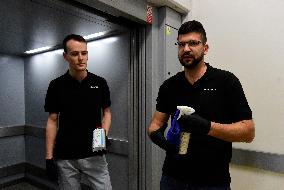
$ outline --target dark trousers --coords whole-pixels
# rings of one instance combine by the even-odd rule
[[[194,185],[187,182],[181,181],[171,177],[164,175],[163,174],[160,183],[160,190],[231,190],[230,186],[210,186]]]

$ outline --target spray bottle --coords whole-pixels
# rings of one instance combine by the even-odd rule
[[[181,132],[180,137],[180,143],[179,150],[179,154],[183,155],[187,153],[188,145],[190,137],[190,133],[186,132]],[[177,119],[177,120],[183,115],[189,115],[195,112],[196,111],[192,108],[187,106],[177,106],[177,109],[181,110],[180,111],[180,113]]]

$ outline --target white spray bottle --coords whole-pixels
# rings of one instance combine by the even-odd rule
[[[180,139],[179,154],[183,155],[187,153],[188,146],[190,137],[190,133],[186,132],[181,132]],[[187,106],[177,106],[177,109],[181,110],[180,111],[180,113],[178,117],[176,118],[178,119],[183,115],[189,115],[194,113],[196,111],[192,108]]]

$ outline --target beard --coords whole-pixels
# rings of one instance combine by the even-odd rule
[[[184,53],[183,55],[179,56],[179,60],[182,66],[183,66],[187,69],[192,69],[196,68],[199,63],[203,60],[204,55],[203,53],[200,55],[196,57],[195,57],[189,53]],[[186,61],[188,60],[184,60],[185,58],[189,58],[191,60]]]

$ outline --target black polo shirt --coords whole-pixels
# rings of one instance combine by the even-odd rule
[[[192,85],[186,80],[184,72],[180,72],[175,75],[164,82],[160,87],[157,99],[156,110],[173,116],[177,106],[188,106],[195,109],[196,113],[208,120],[220,123],[227,124],[247,119],[252,119],[252,113],[247,101],[240,82],[236,76],[229,72],[211,67],[207,62],[207,69],[202,78]],[[173,155],[167,153],[163,168],[164,174],[194,183],[205,185],[221,185],[230,183],[229,167],[229,163],[231,159],[232,151],[232,143],[228,142],[206,135],[199,135],[191,134],[191,138],[189,144],[188,152],[185,156]]]
[[[86,77],[80,82],[73,78],[67,70],[67,73],[51,81],[48,88],[45,100],[45,111],[51,113],[55,113],[59,114],[59,127],[56,138],[56,142],[54,152],[54,157],[57,159],[75,159],[88,157],[97,154],[92,152],[92,137],[93,131],[96,127],[101,126],[102,109],[109,107],[111,105],[109,88],[105,79],[89,72],[88,72]]]

